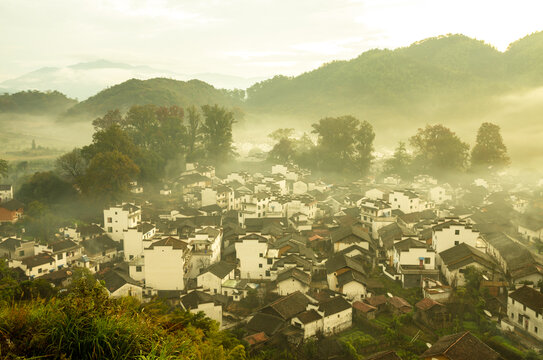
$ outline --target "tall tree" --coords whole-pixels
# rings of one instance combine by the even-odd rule
[[[99,197],[103,196],[107,199],[115,199],[128,190],[130,181],[134,180],[140,171],[137,165],[126,155],[116,150],[111,151],[102,152],[93,157],[88,167],[83,185],[83,190],[87,195],[91,195]]]
[[[187,159],[189,161],[193,161],[196,155],[197,151],[197,147],[201,139],[201,127],[202,123],[201,114],[196,106],[191,106],[187,108],[187,136],[188,140]]]
[[[81,178],[84,175],[87,164],[87,160],[83,157],[79,148],[74,148],[72,151],[62,155],[56,161],[56,167],[59,173],[66,178],[70,179],[73,183],[77,183]]]
[[[509,164],[510,160],[507,154],[507,149],[504,143],[501,135],[499,126],[485,121],[480,127],[477,134],[475,147],[472,149],[471,158],[472,166],[475,168],[500,168]]]
[[[6,160],[0,159],[0,178],[2,177],[6,177],[8,173],[8,163]]]
[[[361,122],[352,116],[344,116],[335,118],[328,117],[322,119],[317,123],[312,125],[314,133],[318,135],[317,148],[317,163],[320,170],[327,171],[334,171],[339,173],[357,175],[366,174],[372,159],[373,141],[375,136],[372,126],[367,121]]]
[[[437,177],[441,177],[449,175],[454,172],[461,171],[465,169],[469,153],[469,145],[465,143],[453,132],[448,128],[440,124],[436,125],[428,125],[423,129],[419,129],[416,135],[412,136],[409,140],[411,145],[414,149],[415,155],[415,163],[417,170]]]
[[[37,172],[27,181],[21,185],[21,187],[17,193],[17,198],[27,204],[34,201],[38,201],[47,205],[59,203],[65,201],[70,201],[74,200],[77,194],[72,185],[58,177],[55,173],[48,171],[46,172]]]
[[[234,116],[232,112],[227,110],[223,107],[219,107],[218,105],[204,105],[202,108],[204,119],[202,126],[203,144],[208,160],[215,165],[220,164],[232,157],[234,153],[232,131],[232,127],[235,122]]]
[[[89,161],[96,155],[100,153],[115,151],[118,151],[134,159],[139,153],[139,151],[132,140],[124,130],[117,124],[113,124],[107,128],[96,132],[93,135],[93,139],[92,143],[82,148],[81,152],[83,156]]]
[[[386,160],[385,165],[384,173],[388,175],[396,174],[402,177],[408,177],[412,175],[411,170],[411,162],[412,160],[410,155],[407,151],[406,144],[403,142],[399,142],[398,146],[395,150],[392,158]]]
[[[115,124],[121,126],[123,122],[123,118],[121,112],[117,109],[113,110],[110,110],[103,116],[93,120],[92,124],[96,130],[94,131],[104,130]]]

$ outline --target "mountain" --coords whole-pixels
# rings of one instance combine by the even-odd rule
[[[30,114],[39,115],[45,114],[50,115],[61,114],[78,102],[76,100],[68,98],[63,94],[56,91],[49,92],[29,91],[25,91],[16,93],[0,95],[0,113]]]
[[[242,92],[219,89],[199,80],[181,81],[163,78],[155,78],[147,80],[132,79],[106,89],[70,108],[66,114],[67,117],[93,117],[100,116],[113,109],[127,110],[133,105],[153,104],[163,106],[177,105],[181,106],[213,104],[217,104],[229,107],[240,106],[244,95]]]
[[[0,92],[14,92],[32,89],[42,91],[55,90],[66,94],[70,97],[83,100],[95,94],[105,88],[134,78],[144,80],[159,77],[169,78],[186,81],[196,79],[207,82],[218,88],[235,89],[245,89],[263,78],[246,78],[221,74],[205,73],[193,75],[181,74],[167,70],[157,69],[147,66],[137,66],[105,60],[98,60],[89,62],[80,63],[64,67],[45,67],[13,79],[7,80],[0,83]]]

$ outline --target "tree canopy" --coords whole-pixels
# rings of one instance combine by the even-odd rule
[[[476,143],[471,153],[471,162],[473,167],[477,169],[486,168],[500,168],[509,164],[510,160],[507,154],[507,149],[500,133],[500,127],[494,124],[485,121],[479,128],[476,139]]]

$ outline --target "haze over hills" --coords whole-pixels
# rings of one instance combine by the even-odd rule
[[[429,124],[443,123],[471,143],[479,125],[486,121],[497,123],[504,131],[504,136],[514,159],[543,153],[537,134],[543,131],[540,115],[543,111],[543,32],[537,32],[512,43],[507,51],[501,52],[483,42],[461,35],[449,35],[423,40],[406,47],[393,50],[370,50],[351,60],[328,63],[314,70],[295,77],[278,76],[255,84],[244,92],[220,90],[204,82],[196,80],[186,82],[163,78],[140,80],[133,79],[105,89],[86,100],[72,106],[65,115],[66,122],[72,118],[89,121],[111,109],[126,109],[135,104],[178,105],[182,106],[215,103],[231,108],[239,106],[247,115],[239,136],[262,142],[271,131],[280,127],[294,127],[302,131],[310,131],[310,124],[323,117],[350,114],[373,123],[377,136],[375,144],[391,146],[413,134],[417,128]],[[77,64],[74,71],[102,71],[104,67],[134,70],[130,65],[101,62]],[[137,70],[150,70],[144,67]]]
[[[185,81],[196,79],[206,82],[218,88],[235,89],[245,89],[264,78],[245,78],[236,76],[212,73],[190,74],[182,74],[167,70],[153,68],[148,66],[138,66],[105,60],[90,61],[63,67],[44,67],[18,77],[0,82],[0,91],[13,93],[26,90],[53,91],[59,91],[70,97],[84,100],[107,87],[118,84],[133,78],[143,80],[160,77],[175,79]]]

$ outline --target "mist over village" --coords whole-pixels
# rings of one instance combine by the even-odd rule
[[[412,360],[543,360],[543,36],[539,2],[524,0],[517,3],[407,0],[261,1],[155,1],[133,0],[91,2],[0,1],[0,28],[11,35],[0,38],[0,161],[0,359]]]

